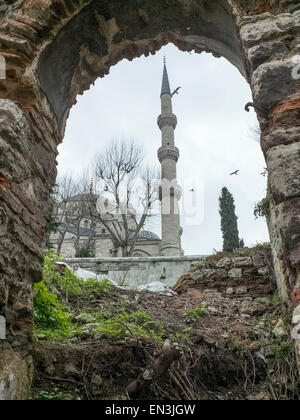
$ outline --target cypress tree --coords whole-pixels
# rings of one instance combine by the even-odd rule
[[[222,188],[222,193],[219,199],[220,207],[219,211],[221,218],[221,227],[223,238],[223,251],[230,252],[239,247],[239,235],[237,221],[237,217],[235,213],[235,206],[233,197],[226,187]]]

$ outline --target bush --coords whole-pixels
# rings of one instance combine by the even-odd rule
[[[64,311],[68,309],[60,301],[58,295],[62,298],[66,298],[66,302],[69,298],[89,295],[95,292],[107,293],[110,289],[107,278],[101,281],[94,279],[89,279],[85,281],[78,279],[72,270],[67,267],[63,273],[56,272],[55,265],[59,258],[52,250],[46,254],[43,269],[43,281],[33,286],[36,293],[34,300],[34,313],[35,327],[34,334],[36,338],[44,337],[53,338],[70,337],[76,330],[70,320],[68,313]]]
[[[90,250],[85,248],[81,248],[83,249],[80,249],[76,252],[75,257],[76,258],[88,258],[92,256]]]
[[[73,326],[69,320],[69,316],[64,310],[64,308],[55,294],[50,292],[43,281],[39,283],[34,285],[34,290],[36,291],[36,295],[34,299],[34,306],[35,328],[38,330],[45,331],[49,330],[56,331],[65,331],[67,334]]]
[[[43,271],[43,279],[46,285],[51,288],[57,289],[68,298],[90,295],[94,292],[107,293],[111,287],[108,279],[104,279],[101,281],[92,278],[87,280],[83,280],[79,279],[71,269],[66,268],[63,274],[59,273],[55,271],[55,265],[59,258],[52,250],[46,254]]]

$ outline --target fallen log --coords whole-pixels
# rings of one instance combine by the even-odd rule
[[[170,340],[166,340],[161,350],[161,351],[155,353],[149,365],[145,369],[138,377],[138,378],[129,384],[126,390],[127,393],[130,398],[133,398],[143,393],[148,390],[151,384],[156,382],[159,378],[163,377],[172,365],[174,361],[178,360],[181,356],[181,350],[176,344],[172,344]]]

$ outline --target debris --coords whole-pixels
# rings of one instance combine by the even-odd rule
[[[178,346],[174,345],[167,339],[164,344],[160,352],[154,355],[153,359],[147,367],[139,376],[135,381],[131,382],[127,388],[127,392],[130,397],[134,397],[148,390],[151,384],[158,379],[163,377],[172,365],[174,361],[178,360],[181,356],[181,350]]]
[[[178,294],[177,293],[173,291],[167,286],[160,282],[153,282],[146,285],[142,285],[137,287],[138,291],[143,292],[141,291],[146,291],[159,294],[166,296],[175,296]]]
[[[286,331],[284,323],[282,319],[280,319],[273,330],[273,334],[278,338],[282,338],[287,337],[287,331]]]

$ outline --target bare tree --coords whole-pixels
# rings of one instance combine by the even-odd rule
[[[154,215],[155,204],[158,200],[158,174],[153,170],[143,168],[143,153],[141,148],[132,141],[124,140],[114,141],[95,157],[89,176],[85,173],[81,180],[81,188],[89,197],[90,216],[94,223],[100,222],[110,234],[114,248],[113,252],[116,256],[120,248],[123,256],[129,256],[133,255],[138,236],[145,223],[146,219]],[[94,178],[93,190],[88,183],[92,174]]]
[[[59,236],[56,253],[59,255],[61,253],[61,249],[67,232],[72,222],[70,215],[70,204],[73,197],[75,193],[75,186],[74,181],[71,175],[68,174],[61,177],[57,180],[57,184],[56,189],[54,193],[54,200],[55,202],[53,210],[55,219],[58,227],[57,232]]]
[[[83,171],[79,178],[75,180],[70,176],[66,176],[59,179],[56,197],[56,219],[59,226],[57,252],[60,253],[67,232],[72,228],[72,232],[75,236],[74,246],[77,253],[81,248],[83,220],[89,220],[89,233],[86,237],[84,248],[91,250],[95,237],[96,227],[103,225],[113,244],[112,255],[117,256],[120,249],[123,256],[132,256],[140,233],[148,218],[158,215],[158,196],[159,174],[156,170],[144,168],[143,163],[143,153],[141,148],[132,141],[125,140],[119,141],[114,141],[95,157],[89,168]]]
[[[255,141],[258,143],[260,143],[261,139],[261,135],[262,135],[261,129],[259,125],[260,124],[258,124],[253,127],[250,128],[250,137]]]
[[[81,192],[78,181],[74,179],[71,175],[67,174],[58,179],[56,189],[54,195],[54,199],[53,220],[55,220],[57,228],[56,233],[58,234],[57,247],[56,252],[60,256],[63,243],[65,239],[67,232],[72,231],[72,233],[75,237],[74,242],[74,246],[76,253],[80,248],[81,231],[82,221],[89,216],[88,204],[86,200],[81,196]]]

